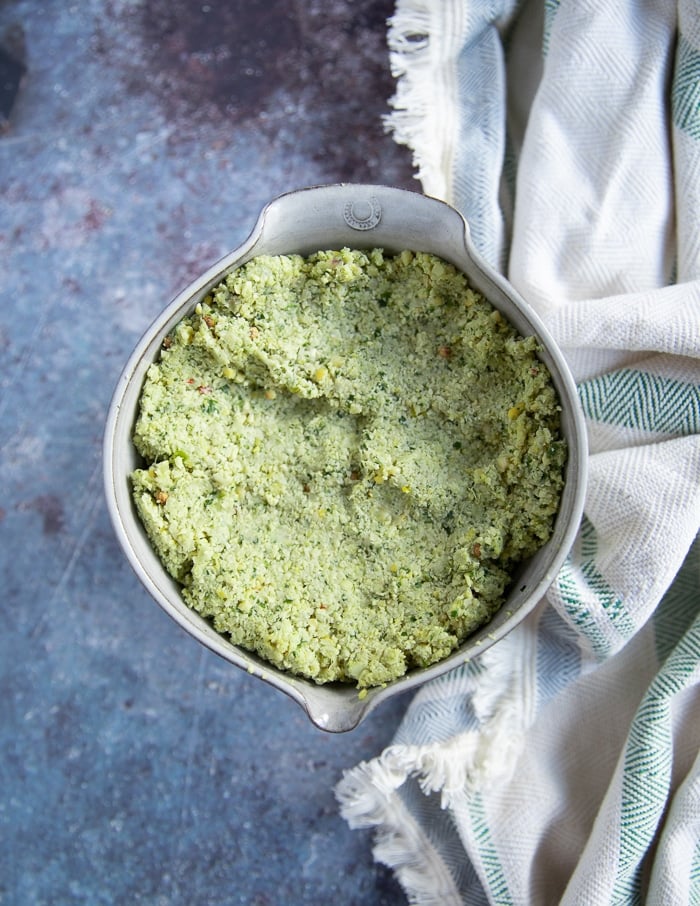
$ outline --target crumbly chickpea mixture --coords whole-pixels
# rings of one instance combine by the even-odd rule
[[[354,682],[360,689],[389,682],[406,672],[441,660],[495,613],[503,600],[514,565],[533,554],[550,536],[562,489],[566,447],[561,435],[558,399],[534,338],[523,338],[451,265],[429,254],[406,251],[396,255],[345,249],[298,256],[257,257],[228,275],[166,338],[159,360],[148,369],[133,439],[145,465],[132,474],[134,500],[143,524],[166,569],[181,583],[184,600],[237,645],[256,652],[275,666],[315,680]]]

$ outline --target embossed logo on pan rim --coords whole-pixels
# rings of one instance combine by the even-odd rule
[[[346,223],[352,228],[356,230],[366,231],[374,228],[379,224],[382,214],[382,209],[380,204],[375,196],[370,196],[370,198],[361,202],[353,201],[349,201],[345,204],[343,214]],[[359,216],[357,209],[359,206],[362,211],[362,207],[366,207],[369,210],[367,216]]]

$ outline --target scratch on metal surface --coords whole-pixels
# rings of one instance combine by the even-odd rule
[[[55,605],[64,594],[65,589],[92,531],[102,504],[102,495],[96,491],[102,473],[101,462],[98,460],[86,484],[83,496],[83,504],[78,509],[81,516],[85,514],[82,530],[78,536],[71,536],[71,545],[65,565],[42,614],[30,634],[31,639],[37,638],[43,630]]]
[[[176,893],[180,879],[179,874],[183,861],[184,849],[191,844],[186,830],[197,824],[198,818],[198,809],[191,806],[191,797],[196,754],[200,733],[200,709],[198,705],[204,686],[204,679],[206,652],[201,646],[198,657],[192,705],[190,712],[191,721],[187,741],[186,759],[184,767],[184,779],[181,786],[181,794],[178,824],[177,842],[173,862],[175,867],[171,878],[172,894]],[[189,884],[198,887],[197,879],[189,878]]]

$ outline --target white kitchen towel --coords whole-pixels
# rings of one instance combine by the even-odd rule
[[[394,869],[412,904],[700,904],[700,543],[696,540],[700,526],[700,6],[696,0],[399,0],[389,31],[392,67],[399,81],[388,123],[397,140],[412,147],[422,188],[464,212],[481,253],[500,268],[543,318],[570,361],[589,428],[590,476],[584,516],[575,546],[547,596],[519,628],[479,658],[422,688],[415,696],[390,748],[347,772],[336,789],[342,813],[352,826],[375,828],[375,857]]]

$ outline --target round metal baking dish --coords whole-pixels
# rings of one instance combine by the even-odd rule
[[[119,378],[107,418],[104,447],[104,474],[108,507],[119,542],[136,573],[151,595],[189,634],[228,661],[286,693],[302,706],[314,724],[327,731],[343,731],[355,728],[368,713],[388,697],[403,692],[452,669],[491,647],[523,620],[551,584],[569,552],[581,518],[586,484],[586,430],[574,383],[562,355],[534,310],[480,256],[471,244],[468,224],[458,212],[443,202],[414,192],[378,185],[338,184],[297,190],[273,200],[264,208],[248,239],[194,281],[169,304],[141,338]],[[371,688],[363,698],[351,684],[321,684],[281,671],[226,639],[184,603],[178,586],[159,561],[136,514],[130,492],[129,475],[140,463],[131,439],[142,385],[148,366],[158,358],[164,337],[202,298],[232,270],[259,254],[311,253],[339,247],[362,248],[380,247],[390,253],[406,249],[433,253],[454,264],[523,336],[536,335],[542,347],[541,357],[550,371],[561,403],[563,432],[568,445],[565,486],[551,539],[519,571],[508,598],[490,622],[469,638],[446,659],[425,669],[417,669],[381,688]]]

